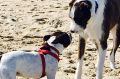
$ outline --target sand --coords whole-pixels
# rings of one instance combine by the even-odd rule
[[[42,37],[46,34],[50,34],[56,31],[57,30],[68,31],[69,29],[70,24],[69,11],[69,4],[70,0],[0,0],[0,54],[1,54],[15,50],[25,50],[23,49],[29,50],[33,50],[40,47],[42,43]],[[68,48],[64,50],[61,56],[61,60],[62,59],[59,63],[59,67],[56,75],[56,79],[74,79],[75,71],[76,69],[78,48],[78,34],[72,34],[73,39],[71,44]],[[95,44],[90,41],[87,41],[86,50],[84,58],[83,70],[82,79],[95,79],[95,65],[97,56]],[[120,56],[118,52],[120,52],[120,49],[118,49],[116,56],[116,63],[117,69],[115,70],[111,70],[109,66],[109,56],[112,46],[112,36],[110,36],[110,38],[108,41],[108,49],[104,67],[103,78],[104,79],[120,79]],[[17,77],[17,79],[26,79],[22,77],[21,77]],[[45,79],[47,78],[43,78],[41,79]]]

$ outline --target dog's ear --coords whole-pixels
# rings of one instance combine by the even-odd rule
[[[44,41],[46,41],[52,36],[50,35],[45,35],[43,38]]]
[[[91,7],[91,3],[88,1],[82,1],[80,4],[81,9],[82,8],[86,8],[90,9]]]

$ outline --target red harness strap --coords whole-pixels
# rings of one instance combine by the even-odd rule
[[[45,70],[46,65],[44,56],[45,55],[41,54],[40,55],[42,62],[42,70],[43,68],[42,72],[42,76],[40,77],[44,77],[46,75]]]
[[[43,70],[42,70],[42,76],[41,77],[44,77],[47,74],[45,73],[46,62],[45,61],[44,55],[48,54],[51,55],[53,57],[58,60],[58,63],[60,59],[59,59],[59,51],[55,48],[54,47],[50,46],[51,49],[53,49],[54,51],[56,51],[57,54],[53,53],[48,50],[42,50],[42,49],[38,50],[39,54],[40,55],[42,62],[42,68]],[[58,55],[57,55],[58,54]]]

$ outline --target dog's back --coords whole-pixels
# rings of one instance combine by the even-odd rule
[[[37,53],[33,54],[35,53],[31,53],[22,51],[14,51],[12,52],[11,52],[4,54],[2,58],[1,57],[0,69],[0,73],[4,75],[2,79],[9,79],[7,78],[11,79],[15,79],[16,75],[17,72],[21,73],[21,72],[25,74],[24,76],[32,76],[31,73],[35,73],[33,71],[39,72],[39,73],[41,72],[40,68],[41,70],[41,64],[39,56]],[[6,76],[9,74],[11,76]],[[22,73],[21,75],[23,75]],[[40,75],[42,74],[38,74]]]

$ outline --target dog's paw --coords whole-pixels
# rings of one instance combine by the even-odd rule
[[[114,70],[116,69],[115,62],[110,62],[110,67],[113,71]]]

